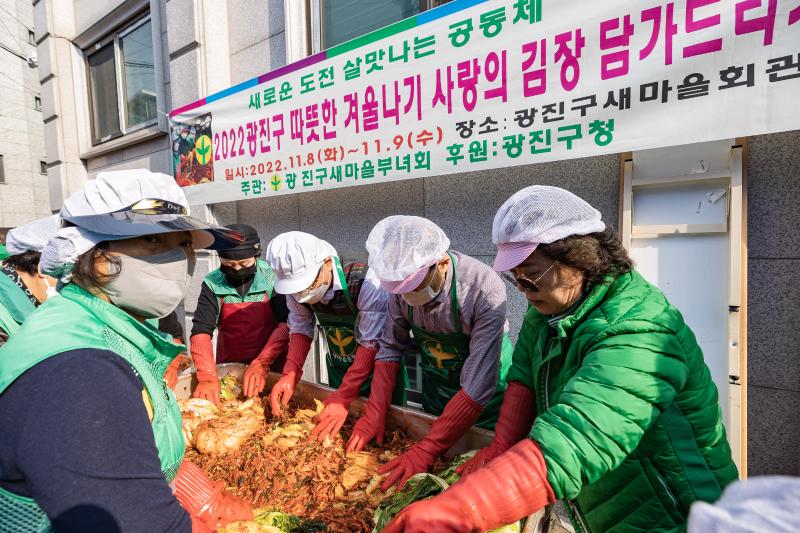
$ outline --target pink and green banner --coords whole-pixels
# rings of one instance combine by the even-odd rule
[[[688,0],[637,2],[618,0],[458,0],[309,57],[177,109],[170,114],[174,176],[193,204],[206,204],[528,164],[790,130],[800,127],[800,0]]]

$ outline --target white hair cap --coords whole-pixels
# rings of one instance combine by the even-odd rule
[[[277,236],[268,244],[266,252],[266,260],[277,277],[274,286],[277,292],[283,294],[294,294],[308,288],[314,281],[324,261],[328,258],[337,255],[335,248],[326,241],[304,232],[296,231],[290,231]]]
[[[59,215],[56,214],[36,220],[27,224],[17,227],[9,231],[7,235],[6,246],[10,255],[15,255],[27,252],[41,252],[47,242],[56,235],[60,224]]]
[[[438,262],[450,246],[450,241],[442,229],[430,220],[419,216],[389,216],[377,223],[367,238],[366,247],[369,254],[369,266],[383,283],[389,284],[411,280],[414,275]],[[401,287],[392,287],[393,291]]]
[[[492,240],[498,247],[498,254],[495,260],[494,269],[498,271],[510,270],[524,261],[535,249],[539,244],[548,244],[572,235],[584,235],[603,231],[606,226],[601,220],[601,213],[579,197],[568,191],[557,187],[534,185],[520,190],[508,199],[500,208],[495,216],[492,231]]]

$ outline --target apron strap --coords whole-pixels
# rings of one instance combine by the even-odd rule
[[[347,304],[352,314],[355,315],[357,314],[357,310],[353,304],[351,296],[345,275],[339,259],[336,255],[333,259],[335,267],[336,273],[338,275],[342,288],[343,294],[345,298]]]
[[[460,318],[460,307],[457,292],[457,280],[456,269],[457,263],[455,258],[450,251],[447,252],[453,264],[453,277],[451,281],[451,310],[452,316],[456,330],[456,333],[460,335],[463,333],[462,324]]]
[[[460,318],[460,307],[458,299],[456,282],[457,282],[456,270],[457,262],[455,257],[448,251],[448,255],[452,261],[453,269],[453,276],[451,282],[451,311],[452,317],[457,334],[461,335],[463,332],[462,324]],[[411,326],[415,327],[413,319],[413,308],[411,305],[407,305],[408,321]]]

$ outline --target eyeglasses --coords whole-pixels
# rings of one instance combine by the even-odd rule
[[[510,276],[504,273],[504,278],[513,283],[521,290],[531,292],[539,292],[540,290],[538,283],[552,270],[556,263],[552,263],[540,276],[533,280],[523,277]]]

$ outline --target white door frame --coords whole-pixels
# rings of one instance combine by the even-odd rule
[[[621,238],[626,250],[631,251],[631,240],[639,238],[651,238],[665,235],[729,233],[729,284],[728,295],[729,309],[728,332],[728,391],[720,391],[720,401],[727,401],[729,416],[728,438],[734,459],[742,478],[747,478],[747,411],[746,407],[747,363],[747,298],[747,251],[746,212],[747,206],[746,183],[747,139],[738,139],[731,148],[729,170],[679,176],[668,176],[656,179],[634,178],[634,165],[632,152],[621,155],[621,179],[620,218]],[[728,190],[728,215],[725,223],[700,225],[682,224],[651,226],[636,226],[633,222],[633,198],[637,189],[654,186],[676,185],[692,183],[724,183]]]

